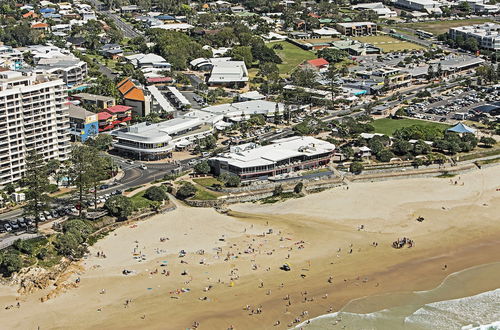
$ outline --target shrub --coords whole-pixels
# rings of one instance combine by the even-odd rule
[[[57,185],[55,184],[49,184],[47,187],[47,192],[50,193],[54,193],[58,191],[59,189]]]
[[[294,193],[298,194],[302,192],[304,185],[302,182],[298,182],[295,186],[294,189]]]
[[[133,206],[131,200],[126,197],[121,195],[117,195],[110,198],[105,202],[105,207],[111,215],[115,216],[119,219],[125,219],[131,214],[133,210]]]
[[[70,232],[62,234],[58,234],[54,242],[54,246],[59,254],[68,257],[77,258],[81,258],[87,250],[85,246],[83,246],[79,240],[78,236],[73,233]]]
[[[45,245],[49,242],[48,241],[45,237],[38,237],[33,239],[23,240],[19,239],[14,242],[13,247],[17,250],[21,252],[29,255],[33,255],[37,248],[41,246]]]
[[[350,172],[356,174],[360,174],[364,169],[364,167],[362,163],[360,162],[352,162],[350,166]]]
[[[280,196],[283,192],[283,187],[280,185],[279,185],[275,187],[273,191],[273,196]]]
[[[203,161],[198,163],[194,166],[194,169],[197,173],[202,174],[208,174],[210,171],[210,167],[207,161]]]
[[[180,199],[185,199],[194,196],[197,190],[195,186],[191,183],[190,182],[186,182],[177,190],[176,196]]]
[[[160,202],[165,200],[168,199],[167,193],[163,187],[153,186],[146,190],[144,197],[152,201],[156,201]]]
[[[228,173],[223,173],[218,177],[219,181],[223,182],[226,187],[236,187],[240,185],[241,181],[240,177],[234,174]]]
[[[496,144],[496,140],[494,138],[482,136],[480,140],[480,143],[488,147],[491,147]]]
[[[85,220],[77,219],[69,220],[63,223],[63,233],[69,233],[74,234],[77,239],[81,243],[85,242],[91,233],[95,231],[92,225],[89,221]]]
[[[379,161],[384,162],[388,162],[395,156],[394,153],[389,150],[385,149],[376,154],[376,157]]]
[[[6,276],[9,276],[13,273],[17,272],[21,269],[23,265],[23,261],[20,252],[15,250],[9,250],[6,252],[4,252],[1,256],[0,272]]]

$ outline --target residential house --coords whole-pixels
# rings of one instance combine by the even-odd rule
[[[137,68],[141,69],[146,68],[153,68],[160,69],[166,71],[171,71],[171,64],[165,60],[162,56],[150,53],[148,54],[144,54],[135,54],[124,57]]]
[[[115,59],[119,58],[123,56],[123,50],[122,50],[120,45],[118,44],[105,44],[100,50],[100,54],[107,58]]]
[[[322,58],[318,58],[318,59],[309,60],[304,62],[302,66],[305,67],[310,68],[319,72],[322,72],[327,70],[329,65],[329,63],[326,59]]]

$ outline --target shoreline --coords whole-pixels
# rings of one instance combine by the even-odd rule
[[[416,305],[415,296],[420,295],[428,295],[433,294],[433,299],[426,297],[419,300],[417,307],[438,302],[439,303],[478,295],[494,291],[499,290],[498,285],[486,285],[479,289],[473,291],[457,287],[456,283],[449,283],[454,281],[459,282],[472,278],[476,283],[480,283],[480,279],[474,278],[475,274],[484,275],[484,273],[492,273],[496,274],[500,268],[500,261],[491,263],[478,265],[455,272],[448,275],[435,287],[429,290],[417,291],[404,291],[385,293],[378,295],[366,296],[354,299],[350,301],[342,308],[338,311],[333,313],[320,315],[303,322],[295,326],[294,329],[302,329],[303,326],[306,329],[324,329],[325,323],[320,326],[314,322],[331,319],[333,321],[329,325],[332,329],[334,325],[347,325],[341,324],[341,319],[340,315],[343,313],[360,315],[361,317],[371,315],[375,313],[386,313],[392,309],[399,308],[402,306],[411,304]],[[383,308],[380,306],[372,311],[358,312],[348,306],[352,304],[366,303],[365,299],[378,301],[390,299],[391,296],[396,296],[400,299],[398,304],[392,304]],[[449,288],[444,287],[449,286],[455,290],[463,290],[458,293],[450,293]],[[436,297],[435,291],[446,291]],[[369,302],[370,305],[375,307],[374,302]],[[413,308],[410,312],[414,311],[418,308]],[[413,314],[409,313],[409,315],[402,315],[406,317]],[[332,319],[337,316],[337,320]]]
[[[498,167],[461,174],[465,186],[450,185],[447,179],[421,178],[350,184],[348,189],[341,187],[272,205],[237,204],[230,215],[223,215],[212,209],[192,208],[179,204],[177,209],[128,226],[120,227],[91,247],[91,255],[79,263],[83,270],[73,270],[60,284],[61,290],[57,296],[43,303],[38,300],[56,287],[19,297],[11,287],[0,286],[0,304],[9,305],[19,299],[22,308],[0,311],[8,328],[35,327],[56,329],[69,328],[84,329],[98,326],[112,328],[189,328],[195,320],[200,322],[200,328],[224,329],[232,325],[237,329],[284,329],[298,317],[303,320],[327,313],[330,307],[337,312],[354,299],[407,290],[415,291],[432,289],[451,273],[477,265],[500,261],[500,225],[497,220],[500,209],[500,179],[497,174]],[[416,244],[413,248],[393,249],[390,243],[400,237],[410,237]],[[262,305],[262,313],[251,314],[242,308],[248,304],[254,310]],[[76,277],[81,277],[81,282],[73,288],[65,289],[64,284],[73,284]],[[285,263],[291,264],[291,271],[286,272],[278,268]],[[96,251],[105,251],[107,258],[96,258]],[[292,306],[286,306],[284,295],[290,295]],[[126,277],[120,273],[127,268],[134,273]],[[181,249],[188,254],[180,259],[178,255]],[[426,218],[422,223],[415,220],[420,215]],[[129,299],[133,301],[126,309],[123,304]],[[161,275],[162,271],[169,269],[170,276]],[[160,242],[160,237],[169,237],[168,241]],[[333,275],[333,285],[326,280]],[[281,325],[272,327],[278,319]],[[72,319],[64,318],[70,312]],[[379,242],[377,248],[371,242]],[[196,252],[204,249],[204,255]]]

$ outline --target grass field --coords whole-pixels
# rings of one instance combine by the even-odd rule
[[[205,178],[197,178],[193,179],[194,182],[202,186],[206,187],[210,187],[214,185],[218,185],[223,186],[223,183],[217,179],[212,177],[207,177]]]
[[[154,202],[144,197],[146,190],[144,190],[140,192],[129,198],[132,203],[133,209],[137,211],[142,209],[149,208],[153,203]]]
[[[423,30],[432,33],[436,36],[443,33],[448,32],[449,28],[454,27],[476,24],[479,24],[487,22],[493,22],[489,19],[467,19],[463,20],[452,20],[434,21],[414,23],[406,23],[394,25],[397,26],[404,27],[413,29],[418,30]]]
[[[197,190],[195,194],[191,199],[198,200],[215,200],[220,196],[224,194],[216,192],[215,192],[208,190],[201,186],[197,184],[195,186]]]
[[[297,46],[285,41],[281,42],[276,42],[268,44],[268,47],[272,47],[274,45],[279,44],[283,46],[283,50],[276,49],[275,51],[280,58],[281,58],[283,62],[277,65],[279,69],[280,74],[285,75],[289,74],[299,65],[303,62],[307,60],[315,59],[316,58],[315,54],[309,51],[304,50]]]
[[[375,133],[380,133],[391,136],[397,129],[414,125],[423,126],[432,126],[444,129],[451,127],[445,124],[438,123],[420,120],[412,119],[398,119],[382,118],[384,119],[379,119],[372,122],[372,124],[375,128]]]
[[[389,36],[383,35],[376,36],[370,36],[358,37],[352,38],[364,43],[368,43],[380,48],[384,53],[400,51],[407,50],[412,50],[423,49],[426,47],[409,42],[400,40]]]

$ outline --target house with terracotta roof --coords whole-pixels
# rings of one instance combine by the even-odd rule
[[[124,79],[116,85],[124,100],[124,104],[131,107],[134,115],[144,117],[150,113],[151,103],[151,99],[149,95],[147,95],[143,89],[136,86],[130,77]]]
[[[25,19],[31,18],[33,19],[38,17],[38,16],[34,11],[30,11],[26,13],[21,16]]]
[[[49,27],[50,26],[46,23],[35,23],[33,24],[32,24],[31,28],[35,30],[42,31],[48,31]]]
[[[318,59],[309,60],[305,62],[304,62],[303,66],[306,67],[308,67],[318,71],[324,71],[328,69],[329,63],[326,59],[322,58],[318,58]]]

